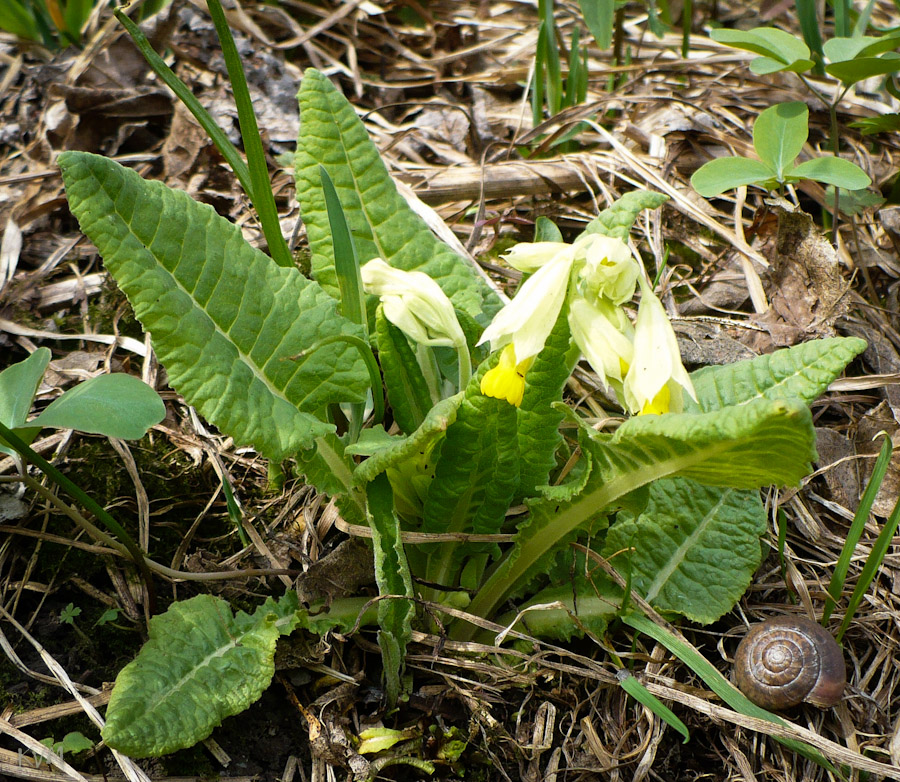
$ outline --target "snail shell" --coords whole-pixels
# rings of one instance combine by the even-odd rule
[[[836,641],[822,626],[803,617],[783,616],[753,625],[739,645],[735,655],[734,678],[738,687],[751,701],[764,708],[777,710],[789,708],[804,701],[820,707],[831,707],[840,701],[846,682],[846,670],[842,652]]]

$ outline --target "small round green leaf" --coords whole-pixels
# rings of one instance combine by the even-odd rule
[[[865,188],[871,185],[871,179],[863,170],[853,163],[847,160],[832,156],[826,156],[806,161],[791,170],[788,175],[793,178],[810,179],[850,190],[856,190]]]
[[[900,71],[900,55],[890,52],[880,57],[864,57],[842,62],[838,62],[827,65],[825,69],[827,73],[839,79],[843,84],[852,84],[873,76],[892,73]]]
[[[37,427],[72,429],[124,439],[140,439],[150,427],[160,422],[166,414],[164,404],[155,390],[136,377],[122,373],[94,377],[69,390],[57,399],[40,415],[28,424]]]
[[[775,172],[763,162],[743,157],[725,157],[715,159],[705,164],[691,176],[691,183],[695,190],[701,195],[708,198],[718,195],[727,190],[745,185],[760,184],[775,177]]]
[[[710,35],[714,40],[773,59],[788,65],[800,60],[810,60],[810,50],[802,40],[788,33],[776,28],[766,27],[759,27],[748,31],[724,29],[713,30]]]
[[[804,103],[795,101],[772,106],[761,113],[754,124],[753,135],[754,146],[759,157],[774,170],[779,181],[782,181],[787,170],[800,153],[808,136],[809,110]]]

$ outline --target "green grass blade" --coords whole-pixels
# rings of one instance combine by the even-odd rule
[[[828,596],[823,614],[822,624],[827,623],[836,604],[840,600],[852,556],[861,536],[876,496],[890,463],[893,447],[890,437],[885,437],[880,454],[875,463],[872,474],[861,499],[828,587]]]
[[[585,22],[600,49],[607,49],[611,46],[613,34],[614,22],[615,0],[579,0],[579,5]]]
[[[900,499],[898,499],[891,514],[877,539],[862,571],[856,586],[848,604],[847,610],[836,638],[840,642],[854,616],[857,609],[883,561],[892,543],[894,535],[900,522]]]
[[[547,95],[548,105],[551,117],[555,116],[562,109],[563,89],[560,55],[557,38],[557,30],[555,22],[553,0],[539,0],[540,12],[542,20],[542,32],[545,44],[547,87]]]
[[[823,74],[823,44],[816,9],[816,0],[795,0],[795,6],[803,38],[806,44],[812,52],[818,55],[815,69],[818,74]]]
[[[546,48],[543,22],[540,23],[536,47],[531,98],[531,102],[533,126],[537,127],[543,121],[543,107],[545,92],[546,54]]]
[[[693,17],[693,5],[692,0],[684,0],[682,12],[682,36],[681,55],[683,59],[687,59],[689,53],[691,28]]]
[[[152,47],[144,34],[121,9],[114,9],[115,16],[125,28],[152,69],[192,114],[213,142],[231,168],[246,193],[252,199],[253,191],[249,168],[234,145],[230,141],[226,134],[188,88],[174,73]]]
[[[788,723],[773,714],[749,701],[744,695],[725,679],[719,671],[694,647],[644,616],[634,613],[629,613],[622,616],[622,621],[634,629],[644,633],[663,645],[702,679],[711,690],[736,711],[747,716],[763,720],[782,727],[788,727]],[[835,771],[828,760],[816,749],[800,741],[775,736],[777,740],[794,751],[827,769]]]
[[[623,690],[682,735],[685,743],[690,739],[689,731],[683,722],[655,696],[646,689],[643,684],[627,671],[622,670],[616,673],[618,681]]]
[[[239,54],[219,0],[208,0],[208,7],[220,41],[236,104],[242,140],[247,158],[252,189],[248,193],[258,214],[271,256],[279,266],[294,267],[293,260],[281,230],[268,172],[265,155],[248,87]]]
[[[319,165],[319,169],[333,242],[335,261],[335,269],[341,296],[341,310],[344,317],[363,326],[367,333],[367,321],[365,299],[360,270],[360,265],[351,233],[340,201],[331,178],[324,166]]]

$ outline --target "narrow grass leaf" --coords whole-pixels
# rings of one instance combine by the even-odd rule
[[[684,737],[684,744],[689,741],[690,735],[686,726],[678,717],[629,672],[622,670],[617,673],[617,679],[623,690]]]
[[[880,453],[873,467],[872,473],[864,491],[833,572],[828,588],[828,593],[822,619],[823,625],[828,621],[837,603],[841,599],[852,556],[861,537],[870,514],[872,506],[886,474],[892,457],[893,445],[890,436],[884,436]]]
[[[380,360],[387,392],[395,422],[405,434],[411,434],[422,424],[432,406],[432,401],[428,386],[414,353],[405,335],[388,321],[383,313],[383,309],[380,304],[376,312],[376,335]]]
[[[900,523],[900,498],[898,498],[893,510],[880,533],[862,570],[853,593],[849,601],[845,615],[836,638],[840,643],[853,618],[863,598],[888,552],[893,544],[894,536]]]

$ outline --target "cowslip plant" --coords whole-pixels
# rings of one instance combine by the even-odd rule
[[[270,680],[276,635],[301,628],[314,633],[377,624],[387,699],[396,703],[408,685],[402,662],[414,627],[431,629],[434,615],[417,610],[422,598],[513,624],[519,608],[555,602],[562,608],[528,613],[523,625],[536,634],[565,639],[582,627],[601,633],[626,603],[615,583],[589,571],[583,551],[600,552],[620,525],[630,548],[633,586],[665,610],[707,623],[731,609],[760,563],[763,515],[756,489],[769,485],[797,485],[816,456],[809,404],[865,345],[858,339],[820,340],[737,365],[685,373],[667,320],[641,266],[624,244],[637,214],[666,200],[657,193],[631,192],[602,212],[571,245],[549,228],[538,244],[520,245],[508,258],[533,274],[506,307],[468,262],[437,240],[401,198],[355,111],[322,73],[306,71],[299,92],[301,127],[295,163],[297,190],[312,252],[312,280],[248,245],[237,227],[189,197],[95,155],[69,151],[58,158],[71,208],[146,329],[175,389],[221,430],[272,460],[296,459],[308,482],[333,497],[345,520],[370,526],[378,602],[361,595],[318,606],[299,606],[294,592],[268,602],[253,615],[233,614],[226,601],[206,595],[181,602],[150,622],[150,642],[120,674],[109,705],[103,737],[109,745],[135,756],[162,755],[206,737],[223,717],[248,707]],[[599,431],[563,402],[563,389],[582,351],[631,416],[613,431]],[[392,411],[383,425],[350,426],[344,413],[383,382]],[[463,641],[479,635],[475,625],[443,616],[448,634]],[[659,559],[653,537],[666,524],[680,540]],[[637,287],[642,293],[634,325],[627,313]],[[509,519],[510,509],[525,502],[527,518]],[[377,351],[380,379],[363,357]],[[715,563],[723,548],[733,555],[720,566]],[[412,531],[428,542],[403,543]],[[347,268],[348,252],[363,268]]]
[[[758,186],[768,190],[781,190],[787,184],[809,179],[849,190],[861,190],[871,184],[871,180],[866,173],[852,162],[835,156],[822,156],[794,165],[808,137],[808,108],[803,102],[789,102],[770,107],[760,114],[753,126],[753,143],[759,160],[738,156],[716,158],[700,167],[691,178],[693,188],[704,197],[713,197],[727,190],[746,185]]]

